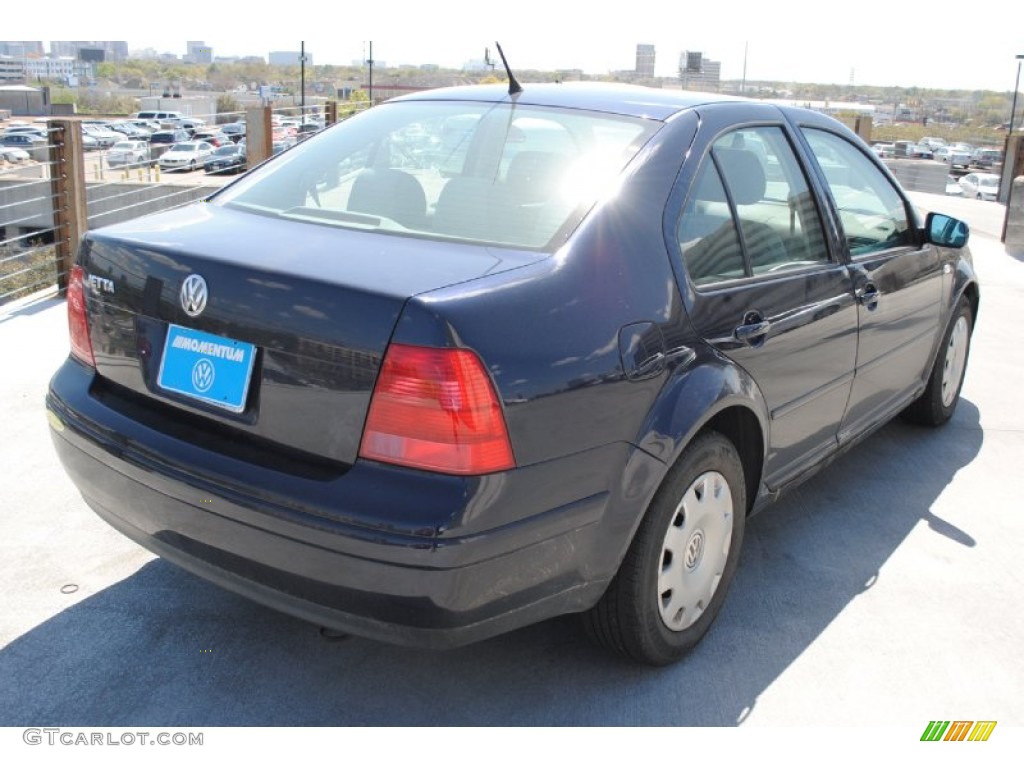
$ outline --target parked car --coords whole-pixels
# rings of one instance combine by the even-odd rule
[[[153,133],[149,140],[151,153],[151,158],[157,159],[175,144],[188,141],[190,137],[188,133],[183,130],[178,129],[174,130],[161,130]]]
[[[972,172],[962,177],[959,182],[964,196],[981,200],[997,200],[1000,176],[992,173],[978,173]]]
[[[296,137],[292,136],[287,136],[280,139],[276,138],[272,140],[272,155],[276,155],[296,145],[297,141]]]
[[[997,165],[1001,165],[1003,161],[1003,152],[995,148],[980,148],[975,150],[972,156],[972,165],[979,168],[991,168]]]
[[[158,122],[147,120],[131,120],[127,122],[146,132],[148,137],[154,133],[161,130],[161,126]]]
[[[35,145],[40,144],[45,145],[48,140],[46,132],[23,130],[18,131],[9,129],[0,136],[0,140],[2,140],[10,145],[20,145],[24,144]]]
[[[963,190],[959,183],[959,179],[952,175],[947,175],[945,191],[945,195],[958,196],[963,195]]]
[[[152,121],[158,124],[164,121],[180,119],[183,115],[178,111],[156,110],[146,110],[137,112],[134,118],[136,120]]]
[[[927,146],[933,152],[946,145],[945,140],[937,137],[924,137],[917,143],[920,145]]]
[[[191,138],[196,131],[204,129],[206,124],[205,120],[199,118],[187,117],[180,117],[175,119],[165,120],[161,123],[166,126],[184,130],[188,132]]]
[[[21,133],[25,133],[39,136],[45,140],[48,139],[48,129],[42,126],[23,124],[11,124],[5,129],[3,135],[8,135]]]
[[[969,167],[971,160],[971,152],[951,146],[947,146],[939,149],[934,152],[934,159],[944,161],[953,168],[965,168]]]
[[[139,167],[150,164],[150,155],[149,144],[144,141],[137,141],[127,140],[116,143],[106,154],[106,160],[109,167]]]
[[[5,161],[9,163],[16,164],[29,161],[30,157],[28,152],[22,149],[0,143],[0,161]]]
[[[105,149],[111,147],[124,138],[123,134],[112,130],[101,124],[95,123],[82,123],[82,127],[83,133],[89,135],[94,138],[101,149]]]
[[[19,149],[28,154],[32,160],[45,161],[48,157],[48,139],[43,135],[32,132],[15,132],[3,134],[0,138],[0,146]]]
[[[230,138],[221,131],[215,131],[203,130],[194,132],[191,138],[196,141],[204,141],[216,147],[220,147],[231,142]]]
[[[895,144],[883,142],[879,142],[872,145],[872,149],[879,158],[895,157]]]
[[[310,121],[312,122],[304,122],[299,124],[297,131],[297,137],[300,139],[304,139],[322,130],[323,126],[319,123]]]
[[[204,162],[204,171],[208,174],[238,173],[244,171],[246,167],[245,147],[229,142],[225,145],[217,148]]]
[[[145,141],[151,136],[152,130],[143,127],[134,123],[127,121],[119,121],[108,124],[109,128],[122,134],[129,139]]]
[[[560,614],[582,612],[591,636],[616,652],[650,665],[676,661],[703,637],[720,610],[738,563],[746,519],[898,414],[935,427],[949,420],[957,405],[980,296],[963,222],[936,212],[923,219],[884,164],[842,123],[812,111],[722,96],[594,83],[529,84],[511,100],[505,84],[434,90],[390,100],[302,143],[197,204],[87,232],[67,289],[72,354],[51,380],[46,406],[56,451],[89,505],[121,532],[206,579],[321,625],[374,638],[437,648],[465,644]],[[441,140],[449,120],[468,134],[443,161],[391,152],[392,140],[417,128]],[[890,504],[868,489],[864,504]]]
[[[221,132],[228,136],[235,143],[245,138],[246,134],[246,128],[245,124],[236,122],[237,123],[230,123],[220,126]]]
[[[166,152],[161,155],[159,159],[160,169],[165,171],[176,170],[186,170],[193,171],[204,165],[206,158],[212,154],[214,148],[210,143],[199,141],[188,141],[175,144]]]

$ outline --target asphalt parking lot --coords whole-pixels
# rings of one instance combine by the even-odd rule
[[[719,621],[693,655],[669,669],[646,669],[623,663],[588,645],[572,617],[558,619],[453,652],[423,652],[357,639],[325,640],[314,627],[235,596],[161,561],[110,529],[89,510],[64,474],[51,447],[43,404],[47,380],[67,353],[64,303],[50,297],[0,309],[0,418],[5,428],[0,453],[4,489],[0,530],[0,678],[0,726],[53,725],[674,725],[860,726],[904,729],[912,742],[934,718],[996,720],[1001,727],[1024,725],[1024,635],[1021,498],[1024,494],[1024,409],[1018,400],[1024,353],[1014,333],[1024,301],[1024,258],[1007,254],[997,239],[1003,208],[993,203],[918,195],[919,205],[960,215],[972,223],[972,249],[982,282],[981,308],[961,403],[951,423],[936,431],[893,422],[749,524],[737,578]]]

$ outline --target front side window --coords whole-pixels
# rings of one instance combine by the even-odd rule
[[[846,242],[853,257],[865,256],[884,250],[913,244],[911,226],[903,198],[881,171],[850,142],[834,134],[820,129],[804,128],[804,133],[825,176],[843,227]]]
[[[678,224],[679,244],[691,279],[698,286],[726,280],[785,272],[829,263],[829,256],[818,211],[805,176],[783,131],[779,127],[764,126],[733,131],[715,141],[699,172]]]
[[[602,193],[609,190],[627,163],[662,124],[656,121],[573,110],[475,102],[409,101],[380,105],[315,136],[217,197],[216,203],[269,215],[342,227],[536,249],[547,248],[556,234],[574,226]]]

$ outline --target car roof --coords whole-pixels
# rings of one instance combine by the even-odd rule
[[[663,120],[680,111],[704,104],[719,102],[740,102],[749,100],[742,97],[654,88],[626,84],[591,81],[562,83],[525,83],[520,93],[510,97],[507,84],[496,84],[433,89],[395,98],[391,102],[418,101],[451,101],[510,102],[527,105],[582,109]]]

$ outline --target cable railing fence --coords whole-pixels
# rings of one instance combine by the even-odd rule
[[[216,191],[235,174],[291,147],[314,133],[369,107],[369,102],[327,102],[301,106],[253,107],[241,110],[150,121],[125,117],[104,122],[93,119],[50,118],[46,124],[8,126],[0,147],[0,305],[39,291],[54,288],[62,295],[82,237],[87,230],[192,203]],[[160,160],[173,146],[206,143],[197,157],[180,169]],[[218,152],[235,155],[230,163],[206,162]],[[5,140],[12,133],[23,133],[29,138]],[[171,139],[162,145],[152,139]]]

